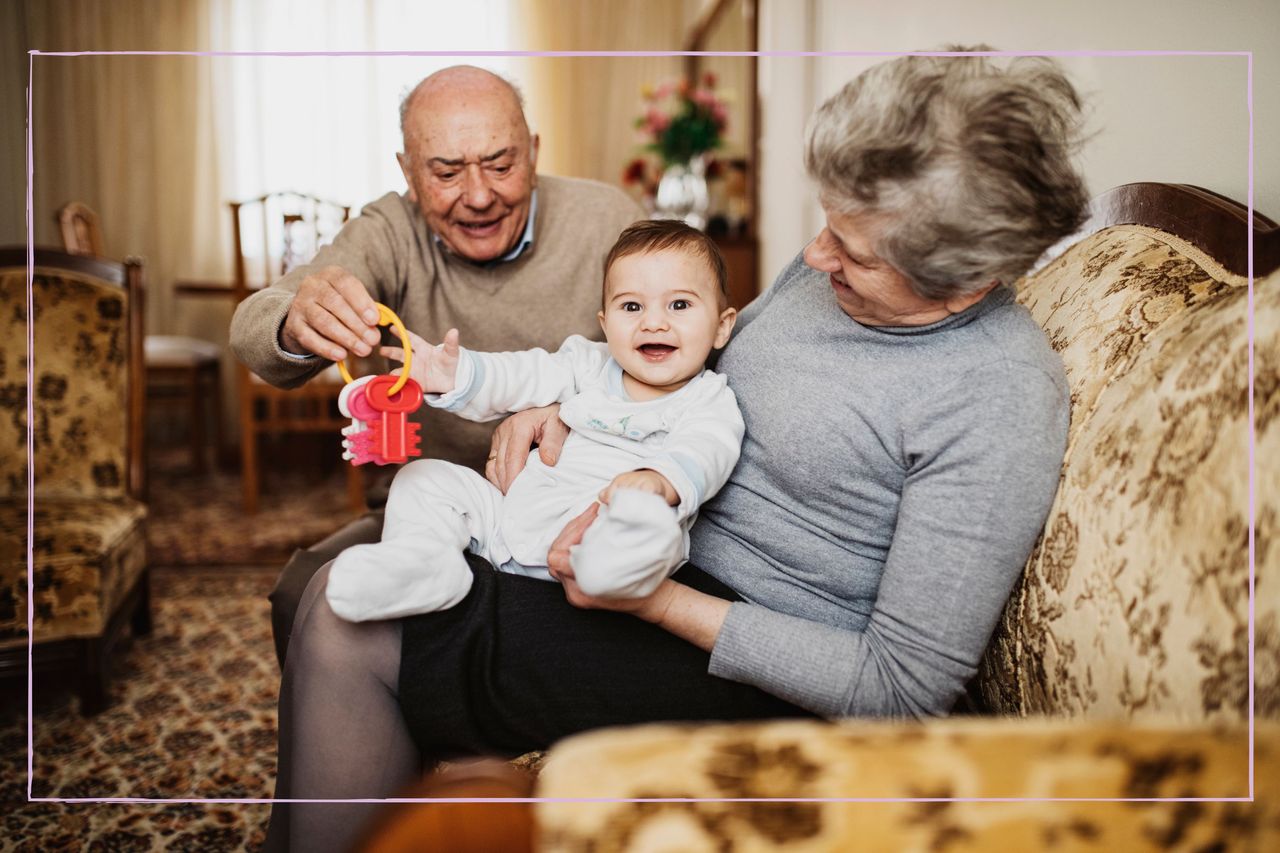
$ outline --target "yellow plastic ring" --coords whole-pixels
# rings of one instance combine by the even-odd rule
[[[375,303],[379,313],[378,326],[391,326],[397,333],[401,341],[404,354],[403,365],[398,379],[388,390],[388,396],[396,394],[403,388],[409,377],[412,360],[412,349],[407,330],[398,316],[388,307],[380,303]],[[338,363],[339,370],[345,382],[349,384],[354,381],[344,360]]]

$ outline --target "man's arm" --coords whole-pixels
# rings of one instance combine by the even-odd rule
[[[398,197],[391,193],[366,208],[343,227],[332,244],[321,248],[311,263],[297,267],[284,277],[249,297],[238,306],[231,322],[230,342],[234,352],[252,371],[276,387],[297,387],[335,361],[346,357],[349,350],[359,355],[367,354],[379,339],[374,301],[386,303],[397,279],[396,263],[407,264],[404,254],[412,250],[411,226]]]

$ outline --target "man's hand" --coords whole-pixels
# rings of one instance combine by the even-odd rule
[[[541,461],[548,466],[555,466],[570,429],[557,417],[560,408],[558,404],[552,406],[530,409],[511,415],[495,430],[484,476],[505,495],[513,481],[526,464],[530,449],[537,444]]]
[[[344,360],[350,352],[360,357],[368,355],[381,338],[377,328],[379,316],[376,304],[361,281],[341,267],[330,266],[305,277],[293,299],[280,334],[280,343],[285,350],[299,355],[311,353],[333,361]]]
[[[440,347],[433,346],[413,332],[406,330],[413,352],[410,375],[426,393],[446,394],[456,388],[456,373],[460,355],[458,329],[449,329]],[[404,364],[404,351],[401,347],[380,347],[380,354],[389,359]]]
[[[649,469],[643,469],[622,473],[614,478],[608,486],[599,493],[599,501],[609,505],[616,490],[620,488],[634,489],[655,494],[662,498],[668,505],[675,506],[679,504],[679,495],[668,479],[656,471]]]
[[[548,552],[548,572],[564,586],[567,600],[575,607],[585,609],[601,609],[629,613],[656,624],[660,623],[671,606],[677,585],[668,580],[659,585],[654,592],[644,598],[608,598],[591,596],[583,592],[577,583],[571,564],[569,554],[570,549],[580,543],[586,531],[597,518],[600,504],[592,504],[584,513],[569,522],[551,545]]]

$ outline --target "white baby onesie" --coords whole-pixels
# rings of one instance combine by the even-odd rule
[[[569,557],[578,585],[590,595],[645,596],[688,558],[688,531],[700,506],[723,486],[738,459],[744,428],[735,398],[724,377],[707,369],[674,393],[649,401],[632,401],[623,388],[621,366],[609,356],[607,345],[574,335],[554,354],[541,349],[507,353],[480,353],[462,350],[453,392],[428,396],[429,404],[480,422],[525,409],[561,402],[560,418],[572,429],[556,466],[545,466],[535,450],[505,496],[472,470],[437,460],[417,460],[398,472],[389,494],[382,543],[349,547],[332,567],[326,595],[336,614],[353,621],[390,618],[448,608],[464,598],[472,576],[461,553],[466,548],[505,571],[551,580],[546,568],[548,548],[567,523],[584,511],[619,473],[651,468],[670,480],[680,499],[674,509],[654,494],[620,489]]]

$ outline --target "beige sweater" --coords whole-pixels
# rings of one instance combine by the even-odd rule
[[[539,176],[533,243],[518,259],[485,267],[449,254],[434,238],[416,205],[402,195],[390,193],[365,207],[314,260],[242,302],[231,323],[231,344],[237,356],[264,380],[281,387],[297,387],[332,363],[322,358],[301,362],[280,352],[278,335],[294,293],[310,270],[331,265],[341,266],[361,280],[375,299],[395,311],[408,328],[436,344],[450,327],[458,327],[464,347],[484,351],[507,351],[540,347],[554,351],[572,333],[602,340],[597,314],[600,308],[604,257],[622,229],[645,214],[630,198],[614,187],[586,180]],[[494,424],[475,424],[424,405],[413,418],[421,422],[424,455],[482,468]],[[400,345],[392,330],[384,330],[385,342]]]

